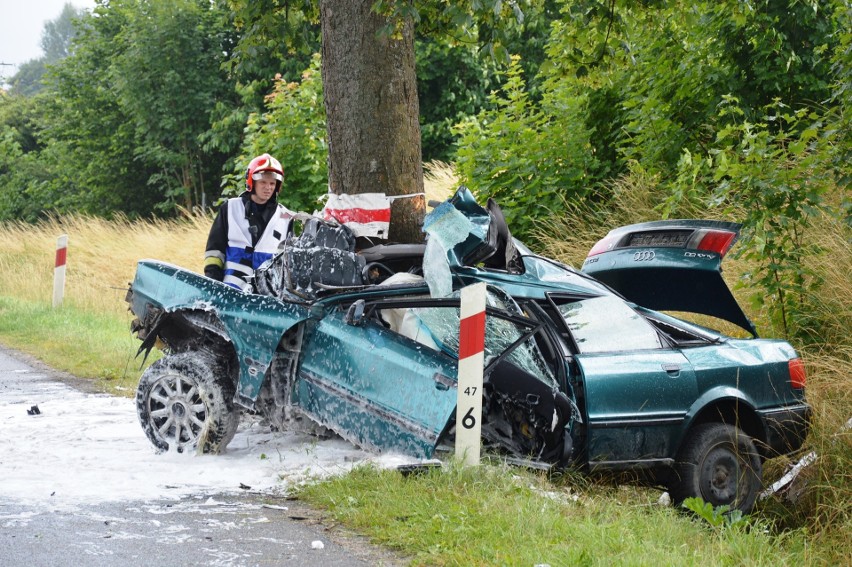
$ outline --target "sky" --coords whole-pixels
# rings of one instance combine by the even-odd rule
[[[40,45],[42,33],[46,22],[56,19],[61,13],[65,4],[69,3],[78,8],[93,9],[96,4],[95,0],[0,0],[0,64],[0,78],[5,79],[17,73],[17,66],[30,60],[39,58],[43,55]]]

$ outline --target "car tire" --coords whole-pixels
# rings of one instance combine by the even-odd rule
[[[670,490],[674,503],[678,505],[690,497],[699,497],[716,507],[726,505],[746,513],[751,511],[761,487],[762,466],[760,457],[752,439],[737,427],[722,423],[708,423],[696,426],[683,445],[676,464],[674,479]]]
[[[220,453],[234,437],[239,421],[239,413],[234,410],[233,401],[235,390],[233,383],[227,376],[223,376],[220,368],[211,357],[193,351],[167,356],[153,363],[141,376],[136,397],[137,413],[146,436],[161,451]]]

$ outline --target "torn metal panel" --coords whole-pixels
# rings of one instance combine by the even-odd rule
[[[802,472],[812,465],[818,459],[818,454],[814,451],[809,451],[797,461],[788,466],[787,470],[780,478],[767,488],[760,494],[760,498],[764,499],[777,494],[784,494],[785,499],[791,502],[795,503],[801,495],[803,488],[802,486],[796,487],[797,480]],[[852,429],[852,417],[840,428],[840,430],[836,435],[843,434]]]
[[[814,463],[817,458],[817,452],[811,451],[803,456],[800,460],[790,466],[783,476],[760,494],[760,498],[764,499],[789,488],[804,469]],[[788,499],[794,501],[798,499],[798,495],[789,495]]]
[[[237,396],[239,402],[249,408],[253,408],[268,368],[282,336],[288,329],[310,317],[310,311],[306,306],[292,303],[284,303],[266,296],[244,293],[229,286],[175,266],[152,260],[143,260],[138,263],[136,275],[132,287],[131,310],[143,321],[150,309],[158,309],[165,313],[185,311],[208,311],[214,314],[224,327],[235,348],[240,369]]]

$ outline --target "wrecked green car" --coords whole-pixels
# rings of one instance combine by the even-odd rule
[[[460,288],[477,282],[487,283],[482,435],[484,446],[493,452],[544,466],[575,466],[588,470],[640,470],[669,488],[676,503],[690,496],[748,511],[760,490],[763,460],[799,450],[807,433],[810,410],[804,398],[805,366],[788,342],[760,338],[720,277],[721,259],[737,239],[738,225],[711,221],[666,221],[623,227],[612,232],[590,251],[582,272],[531,252],[511,236],[498,206],[492,201],[482,208],[464,187],[426,216],[427,245],[380,245],[357,249],[355,240],[342,226],[312,218],[256,275],[250,294],[178,267],[151,260],[140,260],[128,297],[141,352],[160,347],[166,354],[143,373],[135,401],[145,434],[160,450],[220,452],[234,436],[242,410],[259,413],[278,429],[305,418],[366,449],[428,459],[454,448]],[[699,313],[729,321],[753,335],[748,339],[733,338],[664,313],[672,311]]]

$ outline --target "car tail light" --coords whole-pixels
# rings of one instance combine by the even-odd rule
[[[591,257],[608,251],[613,249],[619,238],[618,236],[612,236],[608,235],[597,242],[592,248],[587,255],[587,257]]]
[[[697,228],[676,226],[672,228],[633,231],[625,232],[621,229],[609,233],[592,247],[587,256],[590,257],[617,249],[628,248],[684,248],[690,250],[697,250],[715,253],[723,257],[736,241],[739,231],[719,228],[709,228],[705,227]]]
[[[733,232],[721,230],[708,230],[702,237],[697,247],[700,250],[716,252],[722,256],[728,251],[737,235]]]
[[[803,361],[800,358],[790,359],[788,365],[790,377],[790,382],[793,388],[800,389],[805,388],[806,382],[806,373]]]

